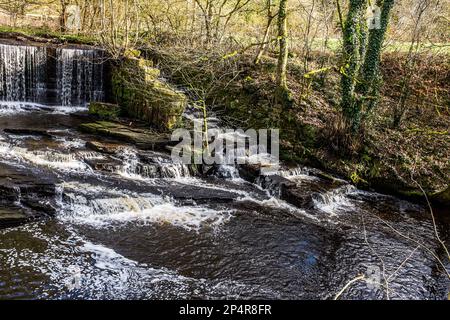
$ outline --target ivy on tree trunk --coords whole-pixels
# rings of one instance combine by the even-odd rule
[[[279,52],[277,68],[277,89],[276,96],[278,101],[280,101],[283,106],[287,106],[291,105],[292,101],[292,97],[287,84],[287,64],[288,58],[287,19],[287,0],[280,0],[278,16],[278,30]]]
[[[379,69],[382,47],[390,17],[390,13],[394,4],[394,0],[379,0],[375,3],[381,8],[380,24],[378,28],[373,28],[367,34],[367,25],[365,16],[367,9],[367,0],[350,0],[346,21],[344,22],[343,35],[343,57],[344,65],[341,69],[341,84],[342,96],[341,105],[343,114],[347,127],[353,134],[358,132],[361,126],[363,120],[371,110],[375,108],[378,101],[381,79]]]

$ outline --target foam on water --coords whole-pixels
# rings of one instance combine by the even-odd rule
[[[184,276],[173,270],[162,267],[156,267],[130,259],[99,243],[95,243],[80,236],[76,230],[66,225],[63,233],[50,235],[46,233],[43,224],[34,223],[11,229],[0,230],[1,237],[13,238],[19,233],[28,235],[22,243],[23,236],[19,238],[21,250],[13,246],[5,246],[0,249],[0,258],[4,267],[12,272],[25,269],[36,275],[41,275],[41,280],[32,297],[57,299],[186,299],[193,296],[217,298],[224,297],[237,299],[242,296],[255,294],[270,297],[279,297],[279,293],[262,285],[249,285],[238,281],[226,279],[200,279]],[[16,294],[12,297],[22,296],[27,297],[27,287],[25,283],[17,283],[15,287]],[[45,247],[38,250],[27,245],[36,242],[45,243]],[[30,243],[30,237],[36,239]],[[0,281],[0,292],[3,285]]]
[[[187,165],[169,162],[168,160],[155,154],[152,158],[153,162],[151,163],[144,163],[140,161],[138,154],[138,150],[132,147],[121,147],[116,153],[116,157],[122,160],[122,166],[116,173],[125,178],[136,180],[147,181],[156,178],[161,178],[181,180],[184,178],[188,178],[192,176]]]
[[[72,106],[49,106],[37,103],[29,102],[5,101],[0,101],[0,116],[5,116],[24,113],[37,112],[47,112],[53,114],[67,114],[79,112],[88,110],[86,105]]]
[[[313,198],[314,204],[316,208],[333,216],[337,215],[340,212],[344,212],[347,210],[351,210],[355,208],[353,202],[348,198],[348,194],[352,193],[356,191],[355,187],[351,185],[345,185],[335,189],[319,194],[315,194]]]
[[[47,150],[31,151],[22,147],[18,147],[6,142],[0,142],[0,157],[7,160],[14,160],[22,162],[28,162],[38,166],[54,168],[60,170],[91,172],[92,170],[82,159],[102,158],[102,155],[92,152],[64,153],[54,150]]]
[[[41,286],[38,293],[41,298],[58,296],[68,298],[105,299],[119,298],[123,299],[132,298],[153,298],[162,296],[181,297],[185,296],[188,284],[197,282],[195,280],[181,276],[174,272],[167,269],[156,269],[144,264],[140,264],[119,254],[113,250],[100,244],[95,244],[79,236],[74,229],[67,227],[64,235],[54,235],[50,237],[43,232],[39,224],[31,224],[20,228],[0,231],[6,237],[8,233],[21,232],[26,232],[34,238],[39,239],[47,244],[45,250],[19,249],[14,248],[0,249],[0,253],[4,253],[7,258],[2,260],[6,268],[13,270],[17,268],[27,268],[33,270],[35,274],[41,274],[51,282],[46,286]],[[176,290],[166,292],[168,286]]]
[[[252,202],[264,207],[270,207],[270,208],[286,210],[292,214],[297,217],[303,217],[311,219],[315,221],[320,221],[317,217],[308,213],[304,210],[290,204],[285,201],[275,197],[271,197],[267,199],[261,200],[255,198],[250,196],[248,196],[239,199],[240,202]]]
[[[63,221],[69,221],[76,224],[84,224],[98,228],[102,228],[127,223],[135,223],[168,224],[191,231],[198,231],[205,227],[216,227],[228,221],[232,215],[231,211],[219,211],[197,206],[177,206],[171,203],[165,203],[146,208],[139,207],[140,201],[136,199],[122,198],[117,199],[101,199],[92,201],[90,204],[85,206],[79,205],[73,206],[78,214],[61,217]],[[112,209],[109,214],[96,214],[101,206],[105,210],[107,208]],[[119,207],[125,211],[118,210]]]
[[[29,112],[41,111],[46,106],[35,103],[25,102],[18,102],[0,101],[0,116],[10,115],[22,113]]]
[[[232,210],[216,210],[205,207],[197,206],[184,206],[174,204],[169,198],[157,195],[145,194],[136,194],[131,192],[127,194],[122,191],[92,186],[76,183],[70,184],[63,184],[65,197],[59,217],[61,220],[77,224],[84,224],[99,228],[130,222],[165,224],[169,224],[189,230],[193,230],[197,231],[204,227],[216,227],[228,221],[232,216]],[[88,194],[83,190],[89,190]]]

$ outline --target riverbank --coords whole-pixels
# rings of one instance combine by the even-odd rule
[[[68,33],[66,34],[59,32],[46,28],[17,28],[4,26],[0,26],[0,39],[13,41],[38,43],[51,44],[63,44],[82,45],[86,45],[93,46],[98,45],[98,41],[95,38],[83,35],[76,35]]]
[[[280,128],[282,141],[281,155],[283,160],[313,166],[348,179],[361,188],[372,188],[380,192],[393,194],[415,201],[425,201],[421,187],[436,205],[448,205],[448,190],[450,178],[450,146],[449,131],[450,115],[449,111],[450,91],[448,85],[450,74],[449,55],[428,56],[421,56],[418,65],[418,73],[414,75],[403,121],[399,127],[392,127],[394,105],[398,103],[400,89],[406,70],[402,69],[400,54],[385,54],[382,61],[382,70],[385,79],[379,108],[371,116],[371,120],[366,128],[363,143],[350,154],[342,154],[337,145],[338,134],[335,126],[339,115],[339,74],[336,62],[331,56],[316,56],[309,63],[310,69],[327,71],[305,74],[300,60],[292,58],[289,66],[288,83],[293,99],[292,108],[286,109],[277,105],[274,99],[276,59],[267,55],[260,64],[255,66],[250,55],[220,51],[182,50],[178,48],[151,48],[147,52],[166,76],[183,87],[189,88],[194,99],[204,99],[214,112],[220,115],[223,122],[233,127],[250,128]]]
[[[414,201],[425,202],[422,187],[435,206],[449,206],[450,155],[449,123],[450,123],[448,78],[450,78],[449,55],[420,56],[417,63],[418,73],[413,75],[403,121],[399,127],[392,127],[394,109],[400,98],[400,94],[407,71],[401,62],[406,53],[393,53],[385,54],[382,61],[382,72],[385,79],[379,108],[371,116],[371,120],[364,130],[363,142],[350,154],[343,154],[338,146],[340,137],[336,125],[339,121],[339,83],[340,75],[335,58],[328,55],[313,55],[307,67],[318,72],[304,73],[304,62],[293,53],[289,64],[288,83],[294,103],[287,109],[278,105],[274,98],[276,61],[275,56],[266,55],[258,65],[253,64],[253,56],[245,53],[214,50],[167,47],[143,48],[143,54],[157,72],[151,78],[158,77],[161,69],[162,75],[187,93],[192,101],[206,101],[209,110],[217,114],[224,125],[235,128],[281,128],[281,158],[288,163],[305,165],[315,167],[353,182],[358,187],[395,195]],[[87,40],[82,37],[49,34],[38,30],[31,31],[3,30],[0,34],[2,41],[84,47],[96,44],[94,40]],[[155,112],[143,112],[146,106],[135,101],[123,108],[129,114],[155,114]],[[128,82],[135,87],[130,81],[119,81],[120,86]],[[125,68],[119,72],[131,72]]]
[[[62,299],[334,299],[338,294],[341,299],[446,299],[448,295],[448,263],[442,245],[448,245],[449,219],[430,219],[428,208],[384,194],[360,190],[347,181],[312,168],[300,166],[302,158],[286,156],[287,147],[310,143],[312,151],[319,148],[318,132],[296,118],[289,121],[288,115],[302,114],[295,105],[285,110],[270,102],[265,113],[257,116],[262,107],[251,109],[224,109],[219,102],[205,99],[208,107],[206,120],[203,110],[192,105],[201,96],[197,86],[176,86],[160,59],[143,60],[136,55],[128,62],[141,67],[122,69],[120,61],[113,66],[124,71],[132,70],[130,77],[120,77],[113,89],[122,84],[122,98],[129,102],[118,105],[100,102],[109,99],[107,84],[109,77],[104,64],[97,64],[96,50],[0,45],[2,83],[0,115],[0,254],[0,298]],[[172,159],[169,132],[178,126],[192,127],[193,123],[206,121],[209,129],[236,126],[247,128],[244,119],[254,119],[254,126],[277,126],[282,129],[284,158],[291,166],[283,166],[271,176],[261,176],[258,166],[198,166],[179,163]],[[228,81],[235,91],[229,91],[226,86],[206,92],[227,94],[237,104],[251,92],[260,97],[260,89],[269,87],[256,82],[254,89],[239,86],[240,82]],[[141,112],[161,108],[178,101],[183,103],[172,116],[182,119],[153,127],[149,124],[163,124],[164,114]],[[191,101],[185,106],[186,98],[164,100],[151,98],[165,96],[170,85],[171,97],[181,88]],[[360,273],[375,280],[354,283],[349,290],[341,291]],[[233,61],[221,57],[230,74],[234,72]],[[321,164],[311,155],[304,159],[319,168]],[[134,84],[135,80],[144,85],[145,96]],[[199,84],[212,85],[221,81],[204,82],[203,73]],[[245,83],[251,83],[251,74],[246,74]]]

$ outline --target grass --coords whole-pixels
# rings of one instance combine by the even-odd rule
[[[80,44],[93,45],[98,42],[92,37],[80,34],[67,34],[51,30],[47,28],[34,28],[20,27],[0,26],[0,33],[17,33],[29,36],[39,37],[53,39],[65,43],[73,43]]]
[[[442,53],[450,55],[450,42],[446,43],[438,43],[424,42],[419,45],[418,50],[419,52]],[[410,50],[411,42],[399,41],[394,41],[386,41],[384,49],[384,52],[388,53],[395,52],[402,53],[406,53]],[[327,46],[326,48],[328,52],[336,52],[340,51],[341,47],[341,39],[337,38],[331,38],[327,40]],[[319,51],[323,49],[325,42],[325,38],[314,38],[311,45],[314,51]],[[303,40],[299,39],[297,43],[302,43]]]

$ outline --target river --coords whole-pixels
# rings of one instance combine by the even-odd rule
[[[25,224],[0,228],[0,299],[195,299],[199,298],[240,299],[332,299],[353,279],[363,274],[366,280],[354,281],[338,298],[347,299],[447,299],[450,283],[444,269],[449,267],[435,233],[427,207],[377,193],[359,190],[344,180],[336,179],[331,184],[315,168],[282,168],[279,173],[294,183],[304,196],[311,196],[308,205],[296,206],[278,198],[276,190],[262,188],[261,184],[246,182],[235,167],[223,167],[209,175],[200,175],[184,165],[172,163],[169,153],[139,150],[132,145],[79,132],[77,126],[87,120],[81,115],[87,110],[86,101],[103,99],[102,70],[89,62],[97,53],[88,50],[62,49],[54,52],[54,79],[45,79],[41,69],[49,52],[41,48],[12,45],[0,45],[0,67],[1,90],[0,131],[0,185],[0,213],[12,215],[16,212],[47,212],[49,216]],[[438,220],[437,233],[449,245],[449,221]],[[86,142],[108,142],[110,150],[103,152],[92,150]],[[194,118],[196,114],[188,110],[185,117]]]

